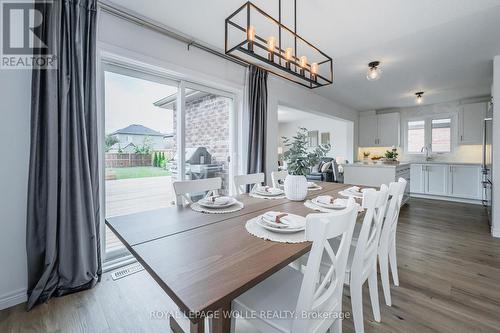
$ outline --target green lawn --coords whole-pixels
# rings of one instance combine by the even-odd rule
[[[131,167],[127,168],[107,168],[106,171],[107,175],[115,175],[114,179],[123,179],[138,178],[153,177],[166,176],[170,176],[171,174],[170,170],[166,170],[161,168],[153,167]]]

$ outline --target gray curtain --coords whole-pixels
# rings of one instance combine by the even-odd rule
[[[247,173],[256,173],[265,172],[266,164],[265,158],[266,156],[266,142],[267,120],[267,82],[268,72],[255,66],[250,66],[248,76],[248,107],[249,131],[248,152]]]
[[[59,296],[93,287],[100,278],[101,270],[99,230],[98,166],[96,92],[96,0],[53,0],[51,8],[42,2],[36,3],[37,9],[43,13],[43,23],[38,30],[52,47],[57,58],[58,70],[33,70],[32,81],[31,142],[28,195],[27,226],[28,286],[28,309],[55,296]]]

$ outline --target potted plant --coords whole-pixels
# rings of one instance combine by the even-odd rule
[[[287,164],[288,175],[285,179],[284,186],[285,194],[288,199],[294,201],[302,201],[307,197],[308,187],[306,176],[314,165],[318,164],[320,160],[330,149],[330,145],[320,145],[312,150],[308,150],[308,129],[300,127],[298,130],[296,135],[291,138],[283,137],[283,141],[284,145],[288,150],[284,152],[283,157]]]
[[[397,149],[394,145],[390,151],[388,149],[385,153],[385,157],[386,161],[397,161],[398,154]]]

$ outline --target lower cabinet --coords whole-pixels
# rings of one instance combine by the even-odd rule
[[[448,181],[447,177],[448,165],[441,165],[433,164],[425,166],[427,175],[426,176],[426,193],[432,195],[436,195],[443,196],[448,194]]]
[[[449,168],[450,195],[456,197],[476,199],[482,199],[482,194],[481,187],[477,185],[481,183],[481,170],[478,166],[458,165],[450,165]]]
[[[416,194],[421,194],[433,196],[449,197],[476,200],[481,200],[481,169],[479,165],[440,164],[411,164],[411,181],[410,185],[411,193]]]

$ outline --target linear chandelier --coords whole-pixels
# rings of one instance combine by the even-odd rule
[[[244,4],[225,19],[225,53],[230,56],[249,64],[259,67],[281,77],[311,89],[333,84],[333,62],[331,58],[312,44],[297,34],[297,19],[296,0],[294,2],[294,31],[282,24],[281,5],[281,0],[279,0],[279,16],[277,20],[249,1]]]

